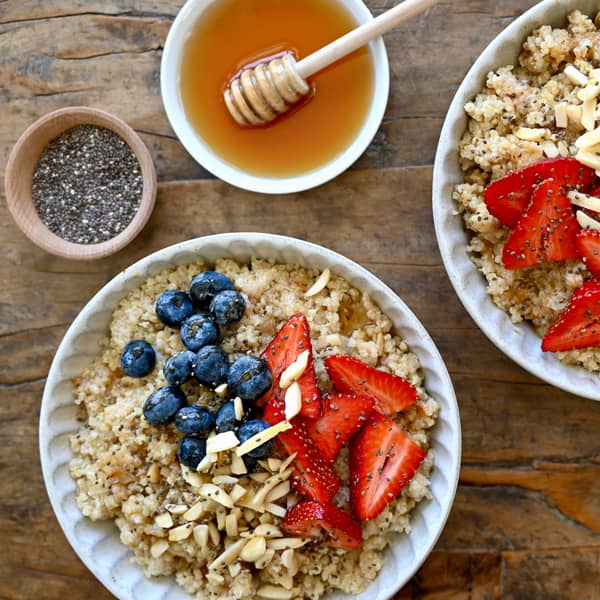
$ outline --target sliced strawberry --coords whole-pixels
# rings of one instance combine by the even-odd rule
[[[326,368],[336,390],[347,394],[368,395],[375,400],[375,408],[382,413],[390,415],[402,410],[416,402],[418,398],[418,393],[415,387],[407,381],[400,377],[374,368],[353,357],[346,355],[332,355],[325,360]]]
[[[573,158],[556,158],[540,162],[511,173],[495,181],[485,190],[484,199],[489,212],[501,221],[501,223],[511,228],[515,227],[522,213],[528,208],[534,188],[543,181],[551,178],[569,190],[574,189],[584,191],[590,187],[595,177],[594,171],[588,167],[583,165]]]
[[[354,514],[361,520],[374,519],[390,503],[411,480],[425,456],[424,450],[409,438],[407,434],[388,417],[375,413],[364,427],[353,439],[351,447],[350,470],[350,500]]]
[[[319,419],[307,421],[307,432],[317,447],[322,457],[329,462],[333,462],[337,456],[343,444],[347,441],[363,426],[374,411],[374,400],[367,396],[360,396],[349,394],[325,394],[322,399],[322,413]]]
[[[311,418],[317,418],[320,413],[320,392],[318,388],[313,365],[312,349],[309,326],[306,318],[303,314],[299,313],[292,316],[283,326],[261,355],[267,362],[271,371],[273,382],[270,389],[259,401],[259,406],[265,405],[273,398],[278,398],[282,403],[286,392],[279,385],[280,376],[287,367],[293,363],[304,350],[308,350],[309,354],[308,363],[304,372],[297,380],[301,390],[303,403],[301,415]]]
[[[282,524],[282,528],[285,533],[292,536],[316,538],[321,536],[322,532],[326,533],[329,538],[326,545],[347,550],[352,550],[358,548],[362,542],[362,531],[360,523],[356,522],[350,515],[332,505],[323,505],[316,502],[303,502],[296,505],[288,511]]]
[[[321,456],[317,447],[313,442],[307,432],[304,420],[300,417],[293,420],[293,428],[279,434],[277,440],[287,455],[298,454],[293,462],[294,472],[291,477],[292,486],[298,493],[323,504],[329,503],[338,491],[340,483],[335,473],[327,461]]]
[[[576,239],[576,246],[578,254],[582,259],[589,271],[596,277],[600,277],[600,231],[589,229],[583,229],[578,232]]]
[[[600,346],[600,280],[592,280],[586,282],[575,291],[568,305],[549,328],[542,341],[542,350],[552,352],[565,351],[596,346]]]
[[[580,228],[577,222],[571,203],[567,197],[565,187],[551,180],[545,180],[534,191],[530,206],[522,216],[504,246],[502,260],[507,270],[534,266],[546,262],[557,262],[577,258],[575,239]]]

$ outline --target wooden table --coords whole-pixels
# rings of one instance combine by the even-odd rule
[[[0,173],[4,172],[10,148],[27,125],[52,109],[81,104],[104,108],[126,119],[143,137],[155,159],[160,185],[156,209],[148,227],[130,247],[111,258],[87,264],[56,259],[33,246],[13,224],[4,202],[0,203],[0,487],[0,598],[13,600],[112,597],[75,556],[55,520],[43,486],[37,446],[37,429],[42,391],[52,356],[67,327],[88,299],[111,277],[139,258],[166,245],[209,233],[252,230],[280,233],[315,241],[345,254],[373,271],[405,299],[433,336],[449,367],[457,392],[463,424],[463,462],[461,481],[451,516],[433,554],[397,598],[559,598],[600,599],[600,404],[558,391],[520,369],[490,343],[469,318],[449,285],[435,242],[430,206],[430,187],[435,147],[446,109],[465,72],[489,40],[534,0],[447,0],[386,37],[392,72],[391,98],[383,124],[373,143],[351,170],[316,191],[282,197],[265,197],[237,190],[211,177],[188,156],[168,125],[159,96],[159,67],[163,43],[181,0],[0,0]],[[375,14],[393,5],[392,1],[368,0]]]

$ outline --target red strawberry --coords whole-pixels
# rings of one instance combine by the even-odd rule
[[[374,519],[390,503],[411,480],[425,456],[424,450],[409,438],[407,434],[388,417],[375,413],[366,425],[353,439],[351,447],[350,470],[350,499],[354,514],[361,520]]]
[[[321,456],[317,447],[313,442],[307,432],[305,423],[302,418],[296,418],[292,429],[283,432],[278,435],[277,439],[287,455],[298,454],[293,462],[294,472],[291,477],[292,485],[297,492],[313,500],[326,504],[330,502],[339,488],[340,482],[328,462]]]
[[[342,394],[325,394],[322,400],[322,415],[316,420],[307,421],[307,430],[309,435],[326,461],[333,462],[337,456],[343,444],[363,426],[374,411],[374,400],[367,396],[361,396]]]
[[[332,355],[325,360],[326,368],[336,390],[343,393],[349,394],[368,395],[375,400],[375,408],[385,414],[391,415],[415,403],[418,398],[418,392],[414,386],[400,377],[374,368],[353,357],[345,355]]]
[[[600,280],[592,280],[586,282],[574,292],[569,304],[550,327],[542,340],[542,350],[552,352],[565,351],[596,346],[600,346]]]
[[[329,538],[326,545],[347,550],[352,550],[358,548],[362,542],[362,532],[361,525],[354,520],[350,515],[332,505],[323,505],[316,502],[302,502],[290,509],[287,513],[282,524],[282,528],[285,533],[291,536],[317,538],[324,531],[328,534]]]
[[[276,404],[282,404],[286,392],[280,388],[279,381],[281,374],[289,365],[293,363],[304,350],[308,350],[309,354],[307,367],[298,380],[302,395],[303,403],[301,415],[311,418],[317,418],[320,413],[320,392],[318,388],[313,366],[312,348],[308,321],[303,314],[298,313],[292,316],[283,326],[261,355],[267,362],[271,371],[273,382],[271,388],[259,401],[259,406],[266,404],[273,398],[277,399]]]
[[[596,175],[593,170],[583,165],[573,158],[556,158],[540,162],[511,173],[495,181],[485,190],[484,199],[489,212],[504,224],[511,228],[515,227],[521,215],[528,207],[535,187],[541,182],[550,178],[569,189],[577,189],[583,192],[590,187]]]
[[[600,277],[600,230],[583,229],[577,234],[576,241],[576,245],[577,251],[590,272],[596,277]]]
[[[577,258],[575,239],[579,228],[571,203],[567,197],[565,187],[551,180],[545,180],[534,191],[530,206],[522,216],[504,246],[502,260],[507,270],[534,266],[544,262],[557,262]]]

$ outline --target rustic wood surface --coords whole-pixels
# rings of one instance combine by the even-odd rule
[[[254,230],[292,235],[329,246],[371,269],[405,299],[434,337],[449,367],[459,400],[463,429],[463,465],[459,489],[449,521],[433,553],[410,583],[397,595],[397,599],[519,599],[600,598],[600,404],[558,391],[520,369],[491,344],[468,317],[449,285],[436,247],[430,209],[430,187],[435,147],[446,109],[465,72],[488,41],[534,0],[447,0],[386,37],[392,72],[391,96],[384,123],[371,146],[350,171],[315,191],[284,197],[264,197],[240,191],[214,179],[188,156],[168,126],[159,95],[159,64],[165,36],[183,0],[0,0],[0,172],[3,176],[9,151],[26,126],[50,110],[76,103],[103,108],[125,119],[143,136],[155,159],[160,183],[156,209],[146,229],[128,248],[113,257],[92,263],[71,262],[50,256],[33,246],[11,222],[4,200],[0,203],[0,531],[0,599],[111,598],[77,558],[60,531],[46,496],[39,464],[37,433],[41,396],[52,355],[69,324],[88,299],[119,270],[155,249],[207,233]],[[370,8],[377,14],[392,6],[391,0],[368,0]]]

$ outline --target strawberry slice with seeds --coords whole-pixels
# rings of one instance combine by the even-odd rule
[[[259,399],[259,407],[268,404],[271,399],[276,398],[275,404],[284,403],[285,391],[279,385],[280,377],[284,370],[293,363],[303,351],[308,350],[309,354],[308,363],[304,371],[297,381],[300,387],[302,398],[302,406],[301,415],[311,418],[315,418],[319,416],[321,408],[321,396],[317,383],[313,365],[312,348],[309,326],[305,315],[299,313],[292,316],[282,327],[261,355],[266,361],[272,373],[272,385],[268,392]]]
[[[415,387],[403,378],[374,368],[351,356],[345,355],[332,355],[325,360],[325,366],[336,390],[345,394],[367,395],[375,399],[375,408],[385,414],[390,415],[402,410],[416,402],[418,398],[418,393]]]
[[[307,432],[317,447],[322,457],[329,462],[333,462],[337,456],[343,444],[347,441],[363,426],[374,411],[374,400],[367,396],[361,396],[349,394],[325,394],[322,399],[322,413],[319,419],[307,421]]]
[[[550,352],[566,351],[596,346],[600,346],[600,280],[591,280],[586,282],[575,291],[568,305],[549,328],[542,341],[542,350]]]
[[[513,172],[493,182],[485,191],[484,200],[489,212],[503,224],[511,228],[515,227],[522,213],[528,208],[535,187],[543,181],[551,178],[569,190],[576,189],[583,192],[590,187],[594,181],[595,175],[594,171],[573,158],[557,158],[543,161]]]
[[[277,438],[279,444],[288,456],[296,452],[296,457],[293,462],[294,471],[291,476],[291,484],[298,493],[323,504],[329,503],[338,491],[340,483],[338,478],[328,462],[322,457],[317,447],[307,432],[305,420],[297,417],[293,422],[293,428],[279,434]]]
[[[425,456],[425,451],[417,444],[393,421],[384,415],[375,413],[354,438],[351,445],[350,470],[350,500],[354,514],[361,520],[374,519],[390,503],[411,480]]]
[[[317,538],[324,532],[329,536],[326,545],[347,550],[357,549],[362,544],[362,531],[360,523],[356,522],[350,515],[334,506],[329,504],[325,505],[312,501],[299,503],[288,511],[282,524],[282,528],[285,533],[291,536]]]
[[[578,254],[582,259],[589,271],[596,277],[600,277],[600,230],[583,229],[577,234],[576,241],[576,247]]]
[[[545,180],[534,190],[531,204],[522,216],[504,246],[502,260],[506,269],[513,269],[529,267],[546,262],[557,262],[577,258],[575,239],[580,228],[571,203],[567,197],[566,187],[552,180]]]

